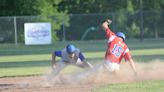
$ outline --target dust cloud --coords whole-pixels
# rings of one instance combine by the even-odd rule
[[[105,69],[102,65],[103,64],[95,64],[94,68],[92,69],[86,70],[81,72],[77,72],[72,74],[59,74],[55,80],[54,79],[54,83],[71,84],[97,84],[112,83],[110,84],[119,83],[125,83],[141,81],[150,80],[164,80],[164,61],[158,60],[152,60],[154,61],[146,62],[136,62],[137,74],[136,76],[133,72],[133,71],[130,66],[128,62],[124,63],[123,62],[120,66],[120,71],[117,73],[111,73]]]

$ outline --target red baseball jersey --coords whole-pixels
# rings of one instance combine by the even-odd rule
[[[126,44],[119,39],[120,38],[116,36],[115,33],[114,33],[109,29],[111,28],[108,28],[104,31],[106,31],[106,36],[108,39],[108,45],[105,57],[105,59],[111,61],[111,62],[120,63],[123,57],[125,60],[125,61],[130,59],[131,57],[131,55],[128,48]]]

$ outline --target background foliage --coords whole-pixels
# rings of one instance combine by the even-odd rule
[[[53,35],[53,40],[64,40],[62,39],[71,40],[78,40],[82,39],[80,34],[84,34],[86,30],[90,28],[91,27],[97,27],[99,28],[95,30],[101,30],[99,27],[100,23],[103,21],[107,18],[109,18],[113,19],[114,23],[111,27],[113,31],[122,31],[128,34],[128,38],[142,38],[142,36],[146,37],[147,38],[157,38],[162,37],[164,36],[164,32],[162,30],[164,29],[163,24],[164,17],[163,16],[164,1],[162,0],[107,0],[101,0],[103,1],[97,0],[1,0],[0,3],[0,8],[1,10],[0,15],[1,17],[12,16],[36,16],[40,18],[32,18],[33,21],[47,22],[51,22],[52,23]],[[7,24],[11,24],[10,28],[13,28],[12,24],[14,19],[10,18],[0,23],[0,29],[1,35],[3,32],[5,36],[6,32],[9,34],[14,34],[11,32],[7,32],[11,30],[4,30],[2,27],[6,26],[6,28],[10,26],[6,25]],[[92,32],[89,37],[86,37],[86,40],[93,39],[102,39],[99,34],[103,34],[104,33],[98,31],[96,32]],[[22,35],[19,35],[19,40],[23,41],[23,31],[18,32]],[[66,37],[61,37],[62,34],[63,36],[63,31],[61,30],[65,30],[67,35]],[[23,28],[22,24],[18,21],[18,26],[21,26],[23,30]],[[27,22],[30,20],[25,20],[22,22]],[[11,37],[7,39],[9,40],[14,38],[12,37]],[[93,15],[97,16],[93,18]],[[89,18],[93,20],[88,20]],[[64,29],[62,28],[67,27]],[[74,37],[72,35],[73,33]],[[117,26],[112,26],[115,25]]]

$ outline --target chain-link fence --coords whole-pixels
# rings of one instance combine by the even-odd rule
[[[119,11],[121,12],[108,13],[104,14],[78,14],[68,15],[67,26],[64,22],[65,20],[64,16],[63,19],[58,19],[58,15],[49,17],[52,21],[56,23],[56,24],[52,24],[52,26],[54,25],[59,24],[59,28],[54,28],[57,26],[52,27],[52,33],[56,39],[54,40],[60,40],[58,41],[65,40],[63,41],[82,40],[98,40],[105,39],[104,32],[101,27],[101,23],[108,18],[112,19],[113,21],[112,25],[110,25],[111,29],[115,32],[117,31],[121,31],[125,33],[128,39],[135,38],[139,39],[146,38],[156,38],[154,39],[162,38],[164,35],[164,30],[163,32],[164,26],[163,27],[164,21],[164,12],[162,11],[146,11],[131,13],[123,11]],[[16,17],[0,17],[0,43],[24,43],[24,23],[43,22],[42,19],[44,19],[40,16],[18,16]]]

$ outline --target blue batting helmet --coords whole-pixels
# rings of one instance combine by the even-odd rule
[[[122,32],[117,32],[116,35],[117,36],[122,38],[123,40],[124,42],[126,38],[126,37],[124,33]]]
[[[75,52],[76,50],[75,46],[71,44],[68,44],[66,47],[67,54],[68,52],[70,54]]]

